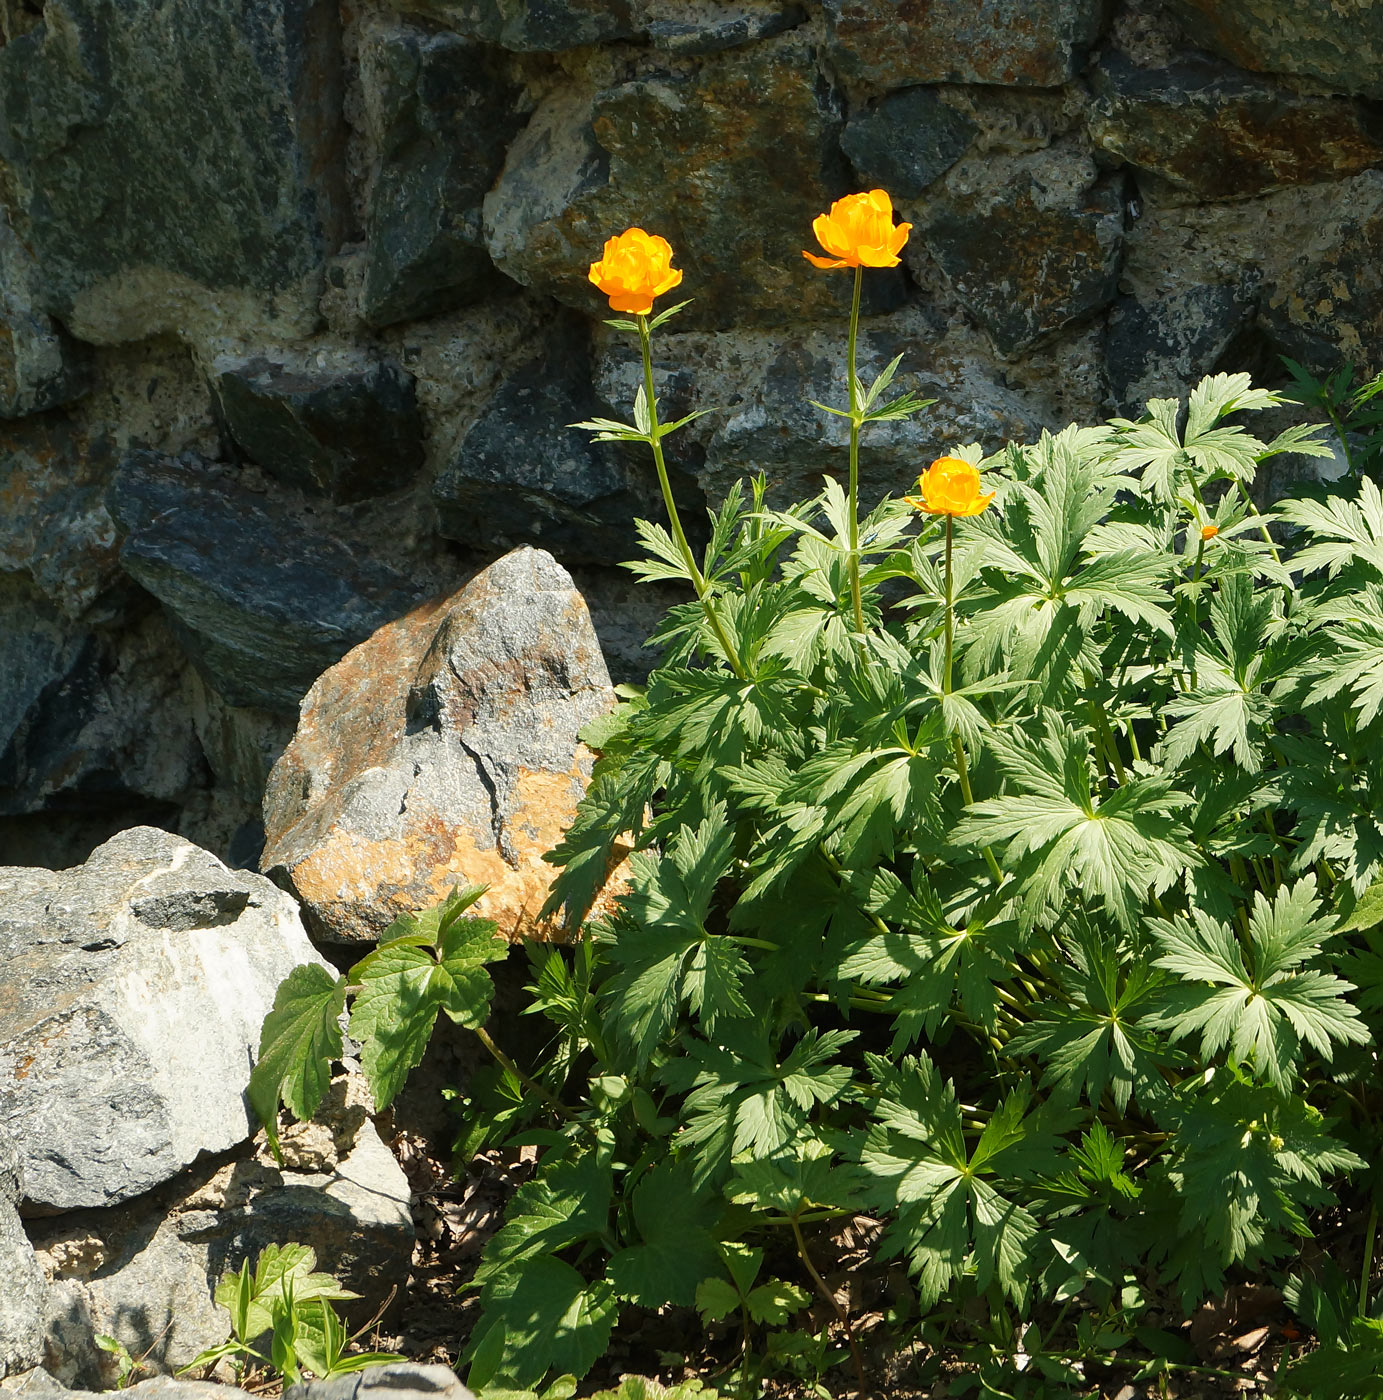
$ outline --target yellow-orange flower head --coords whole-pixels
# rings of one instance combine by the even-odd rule
[[[919,478],[919,497],[904,497],[905,501],[920,511],[950,516],[974,516],[980,514],[994,498],[995,493],[981,494],[978,468],[966,460],[945,456],[935,460]]]
[[[1202,527],[1200,534],[1202,541],[1208,541],[1216,537],[1219,533],[1219,527],[1215,525],[1207,525]]]
[[[602,258],[590,265],[589,280],[608,296],[611,310],[645,316],[651,311],[654,299],[681,283],[684,273],[671,267],[673,252],[668,240],[635,227],[605,241]]]
[[[906,241],[911,228],[909,223],[893,224],[893,207],[889,196],[882,188],[847,196],[833,203],[829,213],[820,215],[813,221],[813,230],[820,244],[831,257],[821,257],[804,249],[803,256],[819,268],[830,269],[846,267],[897,267],[900,261],[898,254]]]

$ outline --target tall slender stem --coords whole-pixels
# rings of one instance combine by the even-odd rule
[[[736,650],[730,640],[714,607],[707,581],[698,566],[682,526],[670,483],[661,442],[662,430],[658,420],[652,367],[650,330],[647,315],[637,315],[641,347],[645,396],[648,419],[648,441],[652,450],[662,493],[674,541],[683,560],[707,619],[733,672],[741,679],[745,679],[746,673]]]
[[[951,695],[953,686],[952,678],[954,642],[953,569],[953,517],[947,513],[945,531],[945,644],[942,687],[943,695]],[[953,733],[951,738],[963,800],[967,808],[974,803],[964,746],[959,733]],[[987,845],[982,848],[984,856],[994,881],[1001,882],[1002,874],[991,848]]]
[[[856,631],[863,634],[864,628],[860,575],[858,499],[859,445],[861,422],[857,374],[857,342],[863,267],[856,265],[849,330],[848,368],[850,420],[848,502],[849,544],[849,576]]]
[[[797,1215],[792,1215],[790,1221],[800,1257],[823,1299],[832,1307],[844,1329],[861,1395],[869,1393],[862,1360],[849,1314],[841,1305],[811,1260]]]
[[[1365,1234],[1365,1249],[1361,1272],[1358,1308],[1358,1315],[1362,1317],[1367,1316],[1368,1310],[1373,1257],[1379,1214],[1377,1199],[1371,1202]]]

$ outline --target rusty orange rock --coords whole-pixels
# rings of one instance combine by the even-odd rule
[[[576,735],[587,722],[613,706],[615,698],[586,605],[565,570],[543,551],[525,548],[503,557],[450,598],[435,600],[381,629],[322,676],[303,701],[298,731],[271,774],[265,800],[266,847],[261,867],[296,893],[318,940],[346,944],[374,941],[397,916],[433,905],[456,885],[485,882],[490,887],[476,911],[495,920],[510,939],[561,939],[563,926],[538,918],[555,870],[540,857],[559,841],[589,780],[593,756]]]

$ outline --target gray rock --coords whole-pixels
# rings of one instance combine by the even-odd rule
[[[35,1368],[14,1372],[9,1377],[0,1376],[0,1392],[28,1397],[28,1400],[36,1400],[40,1397],[65,1397],[68,1393],[67,1388],[46,1370]]]
[[[1241,359],[1234,352],[1250,335],[1258,305],[1258,277],[1246,274],[1235,282],[1195,284],[1149,296],[1120,296],[1111,310],[1106,343],[1106,365],[1111,395],[1121,413],[1138,414],[1151,397],[1184,397],[1201,378]]]
[[[398,7],[422,15],[462,34],[520,52],[553,52],[638,35],[639,27],[632,15],[629,0],[393,0]]]
[[[0,512],[0,572],[27,575],[41,596],[69,618],[93,619],[106,612],[105,605],[120,577],[114,526],[104,506],[104,492],[115,461],[109,443],[101,434],[84,430],[59,413],[0,426],[0,497],[6,505]],[[115,612],[124,610],[117,599]]]
[[[514,939],[560,933],[537,917],[554,872],[541,858],[569,824],[590,773],[592,755],[576,738],[580,728],[615,702],[585,603],[565,571],[545,552],[524,547],[501,558],[450,598],[433,601],[377,633],[321,677],[304,701],[298,732],[271,774],[264,805],[267,842],[261,868],[297,893],[319,937],[335,943],[373,942],[396,916],[432,906],[459,883],[490,885],[477,910]]]
[[[959,163],[946,177],[945,189],[919,218],[920,240],[1002,355],[1019,353],[1051,332],[1097,313],[1114,299],[1123,252],[1123,202],[1118,184],[1099,180],[1092,161],[1078,152],[1055,149],[1006,162],[981,157]]]
[[[7,214],[0,208],[0,418],[18,418],[73,401],[89,390],[91,380],[87,358],[53,320],[34,305],[33,285],[37,273],[33,261],[14,234]]]
[[[282,978],[298,963],[316,959],[290,899],[258,876],[228,870],[209,853],[161,830],[145,827],[124,832],[95,851],[83,867],[60,872],[24,867],[0,867],[0,945],[12,992],[0,1008],[0,1118],[9,1125],[21,1154],[25,1212],[40,1214],[125,1201],[170,1178],[204,1152],[220,1152],[246,1139],[254,1129],[243,1096],[261,1024]]]
[[[386,360],[358,368],[295,370],[259,357],[247,360],[223,357],[215,362],[212,387],[223,425],[235,453],[292,486],[345,503],[387,494],[406,487],[423,465],[423,437],[413,377]]]
[[[840,119],[833,96],[818,77],[815,50],[797,31],[706,59],[695,73],[628,82],[598,93],[563,86],[543,103],[511,148],[502,174],[485,202],[486,239],[497,266],[516,280],[597,317],[609,317],[608,301],[586,279],[607,238],[635,224],[668,239],[685,280],[664,302],[695,298],[675,324],[678,329],[781,323],[848,310],[849,277],[825,274],[806,263],[801,250],[812,245],[811,221],[850,186],[851,177],[839,147]],[[648,158],[654,150],[667,153],[667,165]],[[875,288],[893,279],[882,273],[871,280]]]
[[[22,1171],[18,1149],[8,1131],[0,1125],[0,1378],[35,1367],[42,1358],[43,1326],[46,1302],[46,1284],[16,1210],[22,1191]]]
[[[434,484],[442,535],[474,548],[496,543],[511,548],[522,543],[543,547],[565,562],[607,562],[631,557],[638,551],[633,519],[658,514],[662,500],[647,447],[631,444],[601,444],[571,424],[610,412],[595,399],[585,327],[565,325],[550,340],[545,354],[521,366],[505,379],[462,440],[452,460]]]
[[[448,1366],[392,1363],[366,1368],[353,1374],[300,1384],[286,1389],[284,1400],[364,1400],[368,1394],[383,1400],[396,1396],[401,1400],[421,1400],[425,1397],[433,1397],[437,1400],[475,1400],[474,1396]]]
[[[205,465],[137,451],[124,459],[107,499],[123,536],[120,558],[124,570],[165,605],[194,665],[230,705],[290,710],[320,673],[382,623],[405,612],[417,597],[411,582],[380,563],[358,556],[341,541],[265,508],[266,502]]]
[[[132,820],[167,826],[205,781],[205,766],[181,692],[186,665],[156,609],[138,601],[116,629],[92,629],[62,617],[26,580],[0,575],[0,817],[48,813],[108,821],[104,835]]]
[[[655,6],[655,15],[647,25],[648,39],[655,48],[672,54],[687,56],[712,53],[772,37],[806,22],[806,11],[800,4],[770,0],[766,3],[716,3],[691,7],[682,2],[668,6],[669,14],[660,13],[662,6]]]
[[[1231,5],[1218,0],[1168,0],[1168,10],[1182,22],[1198,47],[1210,49],[1243,68],[1270,73],[1298,74],[1320,79],[1339,93],[1383,96],[1383,10],[1375,4],[1322,4],[1317,0],[1235,0]]]
[[[933,89],[917,86],[894,92],[852,114],[842,137],[842,146],[865,185],[884,187],[896,201],[910,199],[921,194],[963,156],[978,128],[967,115],[942,101]]]
[[[245,1150],[218,1164],[198,1165],[164,1187],[121,1207],[80,1211],[31,1224],[38,1259],[51,1280],[47,1330],[47,1366],[68,1383],[99,1385],[114,1381],[112,1359],[93,1345],[96,1333],[113,1335],[151,1367],[175,1370],[227,1336],[228,1318],[211,1300],[220,1279],[271,1244],[302,1243],[314,1249],[317,1269],[332,1274],[361,1298],[337,1305],[350,1326],[369,1320],[406,1283],[415,1239],[407,1180],[366,1116],[362,1082],[337,1079],[315,1121],[284,1130],[285,1170]]]
[[[315,314],[324,259],[344,214],[340,189],[340,56],[336,7],[321,0],[113,0],[48,0],[41,25],[0,50],[0,153],[15,173],[23,207],[19,230],[32,249],[41,275],[37,293],[39,309],[58,315],[82,338],[108,344],[186,328],[191,320],[237,313],[304,326]]]
[[[983,0],[967,4],[941,4],[931,0],[825,0],[829,57],[845,77],[885,90],[921,83],[953,82],[1054,87],[1069,81],[1079,70],[1086,50],[1098,36],[1103,10],[1102,0]]]
[[[500,280],[484,247],[481,201],[500,171],[508,145],[525,123],[521,88],[506,78],[491,49],[449,33],[430,34],[413,28],[397,28],[368,38],[363,55],[378,164],[368,205],[362,313],[374,327],[442,313],[480,298]]]
[[[844,483],[848,476],[848,424],[814,407],[810,400],[837,406],[845,401],[845,349],[841,335],[819,332],[763,347],[764,369],[747,386],[743,401],[728,414],[711,439],[701,480],[708,499],[717,504],[736,480],[764,472],[771,502],[780,507],[816,496],[826,474]],[[972,362],[954,360],[929,349],[927,331],[906,314],[862,333],[858,370],[867,383],[899,352],[905,357],[889,395],[912,391],[938,402],[913,418],[868,426],[861,433],[860,490],[862,508],[869,509],[886,495],[897,497],[910,491],[925,464],[957,444],[979,440],[993,451],[1008,437],[1024,439],[1040,426],[1025,405]]]
[[[1095,145],[1168,183],[1185,199],[1205,200],[1253,197],[1289,185],[1324,181],[1358,173],[1383,161],[1383,123],[1368,106],[1338,98],[1310,97],[1208,60],[1186,61],[1162,70],[1142,70],[1113,52],[1095,69],[1091,79],[1096,98],[1088,124]]]

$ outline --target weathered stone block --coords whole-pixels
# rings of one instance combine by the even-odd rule
[[[368,208],[362,314],[373,327],[441,313],[479,298],[499,280],[483,243],[481,205],[502,166],[508,144],[525,123],[520,89],[506,79],[493,51],[455,35],[400,28],[371,37],[362,56],[378,162]]]
[[[449,466],[438,476],[433,492],[439,508],[441,534],[469,546],[533,544],[547,549],[566,562],[606,562],[634,556],[638,549],[633,519],[658,512],[660,498],[651,460],[632,445],[601,443],[571,424],[610,412],[596,400],[584,327],[565,326],[542,354],[506,378],[461,442]]]
[[[392,1363],[364,1369],[354,1374],[296,1385],[285,1392],[285,1400],[475,1400],[474,1395],[460,1381],[455,1372],[444,1366],[407,1363]]]
[[[806,21],[806,11],[800,4],[769,0],[759,3],[731,2],[689,7],[684,4],[654,5],[647,29],[649,40],[655,48],[673,54],[686,56],[716,52],[773,37]]]
[[[298,962],[316,960],[291,900],[259,876],[229,871],[211,855],[164,831],[134,827],[99,848],[81,868],[59,872],[27,867],[0,867],[0,952],[7,968],[7,995],[0,1009],[0,1113],[21,1155],[25,1213],[41,1214],[126,1201],[174,1176],[201,1153],[227,1150],[254,1130],[243,1096],[263,1017],[272,1006],[278,983]]]
[[[450,599],[434,600],[370,638],[324,675],[304,701],[298,732],[271,774],[264,805],[267,844],[260,868],[295,891],[320,938],[337,943],[373,942],[397,916],[432,906],[458,884],[485,883],[491,887],[476,908],[514,939],[561,933],[537,919],[554,872],[541,858],[566,829],[589,776],[592,757],[576,736],[586,723],[612,706],[615,699],[586,606],[565,570],[541,550],[519,549],[495,562]]]
[[[192,662],[229,704],[281,711],[293,708],[317,676],[381,624],[406,612],[417,598],[410,581],[373,559],[363,558],[338,539],[307,527],[285,513],[270,514],[262,500],[204,464],[138,451],[126,457],[111,486],[108,503],[123,535],[119,559],[126,572],[164,604]]]
[[[22,1194],[22,1169],[18,1149],[7,1129],[0,1125],[0,1379],[34,1368],[42,1358],[46,1293],[46,1284],[16,1210]]]
[[[290,485],[345,503],[386,494],[407,486],[423,464],[423,436],[414,380],[391,362],[377,362],[358,369],[295,370],[259,357],[247,360],[224,357],[215,362],[212,388],[224,428],[235,453]]]
[[[700,479],[708,499],[718,504],[735,481],[764,472],[771,502],[779,508],[817,495],[827,474],[844,483],[848,475],[848,423],[813,406],[811,400],[840,406],[845,400],[846,353],[843,334],[822,330],[789,339],[778,337],[755,348],[761,367],[745,386],[741,402],[723,417],[710,441]],[[867,426],[861,435],[860,490],[862,504],[869,509],[886,495],[897,497],[911,490],[926,463],[959,443],[979,441],[996,450],[1006,438],[1027,439],[1043,425],[1028,406],[1000,384],[974,358],[944,349],[916,312],[905,312],[861,332],[858,371],[867,382],[900,352],[904,358],[890,395],[911,391],[937,402],[912,418]]]
[[[1054,149],[1007,163],[987,161],[962,162],[948,175],[945,187],[918,222],[922,242],[1001,354],[1016,354],[1050,332],[1094,314],[1113,301],[1123,250],[1123,203],[1117,184],[1099,180],[1092,161],[1077,152]]]
[[[12,231],[7,214],[0,207],[0,418],[19,418],[72,401],[85,393],[91,384],[85,355],[48,316],[34,306],[33,285],[37,275],[33,262]]]
[[[1106,345],[1106,363],[1110,392],[1121,413],[1139,414],[1150,397],[1185,397],[1199,380],[1227,365],[1232,351],[1253,325],[1258,299],[1258,276],[1246,274],[1235,281],[1149,289],[1143,296],[1127,295],[1117,298],[1110,315]]]
[[[553,52],[614,40],[632,38],[641,31],[632,14],[629,0],[393,0],[401,8],[425,16],[462,34],[517,51]]]
[[[1214,63],[1186,61],[1162,70],[1140,69],[1113,52],[1104,58],[1091,79],[1096,98],[1088,123],[1094,144],[1169,183],[1185,198],[1195,200],[1246,198],[1290,185],[1323,181],[1352,175],[1383,161],[1383,122],[1368,106],[1343,99],[1304,97],[1281,86]]]
[[[1296,74],[1318,78],[1338,92],[1376,96],[1383,95],[1383,5],[1374,0],[1238,0],[1168,0],[1168,8],[1183,24],[1198,46],[1219,53],[1241,67],[1261,72]]]
[[[1086,50],[1098,36],[1103,7],[1101,0],[972,0],[964,5],[948,0],[825,0],[830,58],[844,76],[876,88],[891,89],[921,83],[953,82],[1056,87],[1070,80],[1079,71]]]
[[[966,114],[943,102],[931,88],[919,86],[896,91],[852,114],[842,137],[842,146],[865,185],[884,187],[896,201],[915,198],[947,171],[966,151],[978,128]]]
[[[336,5],[319,0],[47,0],[42,25],[0,49],[0,154],[14,170],[22,201],[21,227],[42,275],[35,292],[40,309],[57,315],[83,339],[112,344],[235,313],[304,324],[315,316],[323,263],[339,224],[340,68]]]
[[[813,245],[810,222],[852,184],[838,144],[841,123],[832,97],[817,77],[815,52],[799,35],[789,34],[707,60],[696,75],[630,82],[597,94],[564,87],[541,105],[512,147],[499,182],[485,201],[486,238],[497,266],[517,280],[593,315],[610,316],[607,302],[586,279],[590,262],[599,256],[606,238],[636,224],[670,240],[685,281],[667,300],[696,298],[677,323],[679,328],[785,322],[839,311],[848,302],[848,277],[823,274],[804,261],[800,250]]]

